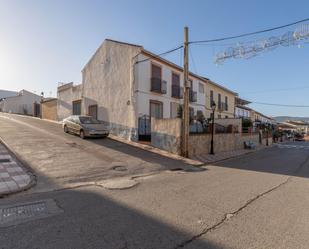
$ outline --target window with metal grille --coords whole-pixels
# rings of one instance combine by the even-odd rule
[[[81,115],[81,100],[76,100],[78,101],[73,101],[72,106],[73,106],[72,110],[73,108],[72,113],[74,115]]]

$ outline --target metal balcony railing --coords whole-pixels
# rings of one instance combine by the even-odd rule
[[[183,97],[183,87],[181,87],[178,85],[172,85],[172,94],[171,96],[175,98],[182,99]]]
[[[166,94],[167,88],[167,82],[163,80],[159,79],[161,78],[156,78],[152,77],[151,80],[151,91],[159,93]]]
[[[190,90],[189,93],[189,98],[190,102],[197,102],[197,92],[195,91]]]

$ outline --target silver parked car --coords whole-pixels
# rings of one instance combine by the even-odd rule
[[[63,128],[66,133],[70,132],[78,135],[83,139],[86,137],[105,137],[109,135],[109,132],[107,128],[101,122],[94,118],[90,116],[73,115],[63,120]]]

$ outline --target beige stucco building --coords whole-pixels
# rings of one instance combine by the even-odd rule
[[[58,102],[56,98],[49,98],[47,99],[43,99],[45,100],[41,101],[41,117],[44,119],[52,120],[56,121],[58,120],[57,109],[57,102]]]
[[[235,98],[238,94],[234,92],[218,84],[217,84],[210,80],[207,80],[206,83],[206,117],[210,117],[211,109],[211,104],[213,100],[215,102],[217,106],[215,114],[215,118],[234,118],[235,106]]]

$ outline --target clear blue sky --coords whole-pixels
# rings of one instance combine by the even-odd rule
[[[81,70],[91,56],[104,39],[109,38],[140,44],[152,52],[159,53],[175,47],[183,41],[183,28],[186,24],[190,30],[190,40],[207,39],[235,35],[284,24],[309,17],[309,4],[308,0],[278,1],[258,0],[254,1],[220,0],[216,1],[146,0],[91,1],[25,0],[21,1],[7,0],[0,0],[0,89],[17,90],[23,89],[55,95],[58,82],[81,82]],[[214,54],[224,47],[195,45],[191,47],[191,53],[195,63],[190,62],[192,71],[205,76],[237,92],[243,97],[253,101],[277,103],[309,105],[309,42],[301,48],[294,47],[280,48],[248,60],[230,60],[217,67],[213,62]],[[269,115],[288,115],[309,116],[309,108],[286,108],[258,105],[254,104],[252,107]],[[278,35],[295,28],[291,28],[250,38],[250,40]],[[182,64],[181,54],[178,52],[166,58]],[[270,90],[286,88],[302,87],[307,85],[308,88],[276,92]],[[234,40],[229,43],[244,40]]]

